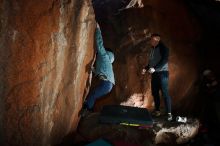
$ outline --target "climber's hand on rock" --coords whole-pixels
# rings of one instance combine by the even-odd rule
[[[99,28],[100,28],[99,24],[97,23],[96,22],[96,27]]]
[[[143,76],[146,72],[146,69],[142,69],[142,74]]]

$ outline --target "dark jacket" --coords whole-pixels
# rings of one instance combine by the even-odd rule
[[[155,70],[155,72],[166,71],[168,71],[168,65],[169,49],[161,42],[154,48],[152,48],[150,52],[148,64],[148,65],[144,68],[148,70],[148,69],[153,67]]]

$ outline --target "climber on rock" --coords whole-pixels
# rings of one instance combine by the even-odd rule
[[[99,83],[98,84],[94,89],[90,91],[84,103],[83,102],[83,107],[80,113],[81,113],[81,116],[84,116],[87,111],[93,111],[93,108],[96,101],[98,99],[109,93],[112,89],[115,83],[115,81],[112,63],[114,62],[114,55],[112,51],[112,50],[109,49],[104,47],[103,42],[103,40],[100,28],[98,22],[97,25],[95,34],[96,48],[97,52],[96,57],[95,67],[93,71],[94,71],[95,77],[97,77],[99,79]]]

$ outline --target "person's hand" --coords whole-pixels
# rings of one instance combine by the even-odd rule
[[[155,72],[155,69],[153,68],[151,68],[147,71],[152,74],[153,73]]]
[[[146,73],[146,69],[142,69],[142,74],[144,75]]]
[[[99,28],[100,28],[99,24],[97,23],[96,22],[96,27]]]
[[[93,73],[95,72],[95,67],[92,66],[90,70],[90,72],[94,72]]]

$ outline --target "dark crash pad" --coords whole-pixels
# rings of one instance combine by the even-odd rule
[[[137,126],[150,127],[153,125],[153,121],[151,116],[147,109],[145,108],[132,107],[128,106],[116,105],[107,105],[102,108],[101,113],[99,118],[99,122],[101,123],[108,124],[119,124],[133,126]]]

